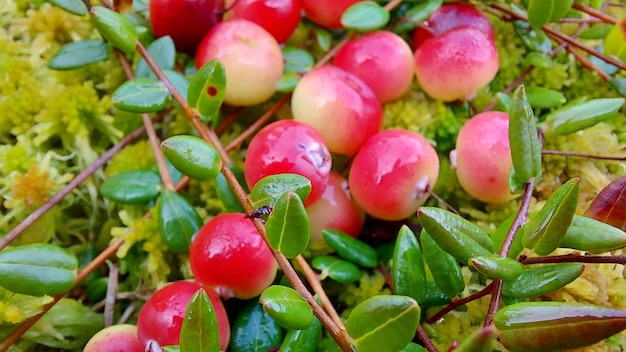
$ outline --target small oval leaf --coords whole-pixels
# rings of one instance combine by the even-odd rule
[[[531,178],[540,176],[541,170],[541,145],[539,141],[535,119],[533,111],[527,99],[524,86],[522,85],[513,93],[513,97],[510,109],[509,128],[509,141],[512,160],[514,170],[517,177],[522,183],[527,183]]]
[[[166,35],[157,39],[148,46],[147,51],[154,62],[163,70],[171,70],[174,68],[176,51],[172,38],[168,35]],[[157,79],[156,75],[151,69],[144,58],[142,57],[137,62],[134,73],[136,78],[146,78]]]
[[[332,229],[323,229],[322,234],[325,241],[339,256],[356,264],[362,267],[369,268],[375,268],[378,264],[378,254],[374,248],[363,242],[338,230]]]
[[[425,20],[435,11],[440,8],[443,3],[443,0],[424,0],[426,1],[421,1],[409,9],[403,17],[402,20],[397,23],[394,29],[394,32],[400,33],[409,31],[417,27],[417,24]]]
[[[111,43],[116,47],[128,54],[134,52],[138,38],[138,33],[132,22],[124,16],[116,12],[102,6],[93,6],[90,10],[90,15],[93,22],[98,31]]]
[[[388,10],[377,3],[372,1],[362,1],[352,5],[341,15],[341,23],[344,28],[361,32],[367,32],[382,28],[389,22],[390,14]]]
[[[81,40],[65,44],[48,62],[48,67],[55,70],[69,70],[82,67],[108,58],[109,54],[106,44],[99,40]]]
[[[317,317],[314,317],[312,323],[308,328],[300,330],[291,330],[287,331],[285,338],[280,347],[279,352],[318,352],[318,345],[323,335],[323,326]]]
[[[268,315],[269,315],[284,328],[292,330],[299,330],[308,328],[312,324],[314,315],[311,308],[304,298],[302,298],[298,292],[289,287],[278,285],[272,285],[263,291],[259,300]]]
[[[112,99],[114,106],[122,110],[139,113],[156,112],[161,110],[167,106],[171,99],[170,93],[166,87],[162,82],[144,78],[138,78],[126,82],[119,87],[112,95]]]
[[[626,17],[621,19],[618,23],[616,23],[607,35],[604,46],[604,50],[605,54],[610,55],[617,57],[622,61],[626,61]]]
[[[503,257],[495,255],[490,256],[476,257],[469,259],[469,265],[476,269],[476,270],[489,278],[507,280],[514,280],[523,270],[523,265],[516,260],[507,257]]]
[[[283,57],[285,61],[284,71],[288,73],[304,73],[312,69],[315,63],[314,57],[307,51],[296,47],[287,46],[283,48]]]
[[[587,216],[614,226],[626,231],[626,175],[612,182],[601,190],[586,211],[585,214]]]
[[[393,261],[393,265],[391,273],[394,291],[397,294],[411,297],[419,302],[424,300],[426,293],[426,280],[424,264],[421,249],[413,232],[404,224],[399,231],[394,248]]]
[[[573,281],[581,275],[585,266],[580,263],[560,263],[554,264],[538,266],[533,266],[525,269],[516,279],[509,281],[505,281],[503,285],[503,294],[509,297],[516,298],[531,298],[536,297],[553,292],[563,287]]]
[[[557,107],[565,104],[567,100],[565,96],[559,91],[553,90],[545,87],[529,86],[526,91],[529,104],[534,108],[544,108],[548,109]]]
[[[33,296],[56,295],[67,291],[73,287],[76,281],[76,275],[78,264],[78,259],[60,246],[38,243],[3,249],[0,253],[0,286],[12,292]]]
[[[356,306],[347,319],[346,326],[347,331],[352,338],[357,349],[360,352],[400,351],[411,342],[420,321],[420,308],[416,301],[410,297],[397,295],[378,295],[368,299]]]
[[[427,232],[423,229],[420,236],[423,257],[431,272],[437,272],[433,277],[436,284],[445,295],[450,298],[456,297],[459,293],[463,291],[465,287],[464,279],[459,265],[455,258],[441,249]]]
[[[84,2],[80,0],[47,0],[52,4],[72,14],[79,16],[83,16],[87,14],[87,8]]]
[[[572,133],[592,126],[612,116],[624,105],[624,98],[602,98],[592,100],[579,104],[573,104],[567,105],[562,108],[555,111],[547,116],[546,120],[548,124],[548,129],[545,134],[553,133],[551,134],[563,135]]]
[[[205,64],[195,73],[190,82],[189,88],[187,92],[187,98],[190,105],[203,115],[210,118],[217,116],[219,109],[223,102],[225,96],[226,80],[226,72],[223,64],[216,60],[211,60]]]
[[[235,212],[242,213],[245,211],[239,201],[223,173],[220,172],[216,178],[214,182],[215,187],[217,195],[224,207],[227,212]]]
[[[573,0],[530,0],[528,7],[528,22],[534,27],[538,28],[550,22],[555,22],[564,17],[571,8]]]
[[[311,266],[321,271],[320,278],[322,280],[328,277],[336,281],[343,283],[351,283],[357,281],[361,276],[361,271],[358,266],[357,266],[351,262],[347,261],[331,256],[317,256],[311,262]]]
[[[584,216],[574,215],[572,222],[568,228],[560,244],[560,247],[577,249],[594,253],[600,253],[621,248],[626,246],[626,232],[616,227],[600,221]]]
[[[171,252],[178,254],[184,254],[188,252],[193,235],[202,227],[203,223],[202,219],[198,214],[193,206],[182,196],[174,191],[168,190],[164,190],[160,198],[158,205],[158,221],[163,242]]]
[[[283,339],[283,332],[280,325],[266,313],[262,305],[257,300],[251,300],[244,308],[234,321],[231,332],[231,340],[229,346],[230,351],[235,352],[265,352],[279,345]]]
[[[192,297],[187,307],[180,334],[180,352],[218,352],[220,349],[219,332],[216,314],[213,306],[207,294],[203,289],[199,289]]]
[[[113,176],[106,180],[102,185],[100,191],[105,198],[124,204],[136,204],[145,203],[156,198],[161,191],[162,183],[160,176],[157,172],[150,170],[135,170],[120,173]]]
[[[221,159],[217,151],[211,146],[203,140],[197,137],[189,135],[179,135],[168,138],[161,142],[161,149],[163,153],[176,169],[182,173],[192,178],[202,180],[214,180],[218,175],[221,168]]]
[[[301,199],[295,192],[287,191],[277,201],[272,212],[269,216],[266,223],[267,237],[268,245],[273,249],[279,251],[288,258],[292,258],[298,255],[304,251],[308,245],[310,237],[310,231],[308,215]]]
[[[262,206],[268,206],[273,207],[278,199],[287,191],[292,191],[299,195],[303,202],[307,198],[311,190],[311,182],[307,178],[297,174],[284,173],[265,177],[258,181],[253,188],[250,194],[250,202],[254,208],[258,208]]]

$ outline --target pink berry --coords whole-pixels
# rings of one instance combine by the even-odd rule
[[[462,100],[472,96],[477,90],[481,89],[490,83],[497,73],[499,68],[498,53],[493,43],[484,33],[477,29],[469,26],[460,26],[450,30],[439,36],[428,39],[419,46],[415,53],[415,70],[418,82],[423,90],[432,98],[444,101]]]
[[[380,101],[384,103],[398,98],[404,95],[409,89],[414,77],[414,69],[413,52],[407,43],[400,37],[392,32],[384,31],[376,31],[365,35],[359,38],[351,40],[341,47],[334,58],[333,64],[355,75],[365,82],[374,92]]]
[[[415,213],[418,207],[422,205],[428,197],[428,190],[433,188],[437,180],[439,171],[439,160],[436,151],[428,141],[420,135],[410,131],[398,129],[389,129],[381,132],[371,138],[364,144],[355,157],[350,170],[349,179],[350,190],[353,197],[363,210],[374,217],[386,220],[397,220],[405,218]]]
[[[226,7],[231,9],[227,13],[227,18],[239,18],[249,20],[259,25],[268,31],[278,42],[283,43],[291,36],[300,22],[301,16],[301,5],[300,0],[229,0]]]
[[[275,38],[263,28],[253,22],[243,19],[231,19],[218,24],[203,38],[196,53],[196,66],[199,68],[212,59],[218,60],[225,66],[227,83],[225,95],[225,102],[232,105],[241,106],[247,106],[262,103],[271,97],[275,92],[275,86],[282,76],[284,64],[281,48]]]
[[[332,161],[330,153],[321,135],[311,126],[303,122],[292,120],[281,120],[270,124],[265,127],[254,136],[249,144],[244,163],[244,174],[247,184],[251,188],[261,179],[267,176],[285,173],[294,173],[308,178],[311,182],[311,193],[303,204],[308,205],[320,198],[324,191],[328,182]]]
[[[272,252],[250,219],[246,218],[243,213],[223,213],[209,220],[196,234],[191,245],[189,257],[191,269],[196,280],[211,288],[223,297],[228,298],[249,299],[257,296],[272,283],[276,275],[278,265],[275,260]]]
[[[321,198],[306,208],[310,223],[311,232],[311,238],[310,247],[316,249],[319,247],[324,247],[324,240],[322,236],[322,230],[327,229],[334,229],[339,230],[353,237],[357,237],[363,227],[365,219],[365,214],[352,199],[350,194],[348,180],[339,174],[331,172],[329,181],[325,191]]]
[[[379,132],[382,126],[383,113],[381,104],[372,90],[366,84],[353,74],[331,65],[325,65],[309,71],[299,82],[294,91],[291,102],[292,113],[295,120],[303,121],[312,126],[321,134],[329,150],[333,152],[350,156],[355,154],[364,142],[370,137]]]
[[[137,320],[137,334],[143,347],[154,341],[160,346],[171,345],[178,345],[180,341],[180,333],[187,307],[193,295],[204,286],[196,282],[186,281],[176,281],[163,287],[148,299],[139,312]],[[225,309],[219,297],[212,290],[206,290],[216,314],[219,332],[220,349],[225,351],[228,346],[230,338],[230,324]]]
[[[457,138],[456,149],[456,169],[459,182],[463,189],[474,198],[485,202],[496,203],[507,201],[515,197],[511,192],[508,185],[508,180],[512,165],[508,133],[509,115],[502,112],[483,112],[472,117],[461,129]]]
[[[321,26],[332,29],[342,29],[341,16],[346,9],[352,5],[362,0],[302,0],[302,7],[307,17],[312,21]]]
[[[114,325],[104,328],[94,335],[91,338],[85,346],[82,352],[144,352],[144,347],[140,342],[137,335],[137,328],[135,325],[127,324],[122,324],[118,325]]]

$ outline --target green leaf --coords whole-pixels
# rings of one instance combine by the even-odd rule
[[[39,243],[9,248],[0,251],[0,286],[12,292],[33,296],[56,295],[67,291],[75,285],[78,262],[77,258],[61,247],[53,245]]]
[[[544,108],[548,109],[557,107],[562,105],[566,103],[567,99],[561,92],[547,88],[534,86],[529,86],[526,91],[529,104],[535,108]]]
[[[626,17],[615,24],[606,37],[604,45],[604,53],[608,55],[618,57],[622,61],[626,61]]]
[[[548,69],[553,66],[553,62],[551,57],[545,53],[541,52],[529,52],[526,56],[526,60],[530,64],[536,67]],[[532,107],[540,107],[534,105],[531,96],[531,87],[527,87],[528,98],[531,103]]]
[[[558,248],[567,230],[571,223],[577,206],[579,190],[579,179],[575,178],[569,180],[555,191],[546,202],[540,211],[530,218],[528,222],[522,226],[517,235],[522,237],[522,242],[525,247],[531,249],[536,253],[540,255],[547,255]]]
[[[214,182],[215,187],[217,195],[224,207],[227,212],[238,212],[242,213],[245,211],[239,202],[239,201],[223,173],[220,172]]]
[[[528,7],[528,22],[534,27],[538,28],[550,22],[556,22],[567,14],[571,7],[573,0],[530,0]]]
[[[546,119],[549,127],[545,134],[567,135],[592,126],[607,119],[617,113],[624,103],[624,98],[601,98],[574,105],[568,105],[548,115]]]
[[[55,6],[60,8],[72,14],[79,16],[83,16],[87,14],[87,8],[84,2],[80,0],[46,0]]]
[[[314,316],[311,308],[305,299],[296,291],[292,288],[280,285],[272,285],[263,291],[259,300],[267,314],[269,315],[284,328],[292,330],[299,330],[308,328],[312,324]]]
[[[348,333],[352,338],[356,347],[359,352],[398,351],[407,346],[413,338],[420,321],[420,308],[416,301],[409,297],[397,295],[379,295],[370,298],[357,305],[346,320],[346,328]]]
[[[221,168],[221,159],[217,151],[211,146],[203,140],[197,137],[189,135],[179,135],[168,138],[161,142],[161,150],[174,167],[182,173],[192,178],[202,180],[214,180],[218,175]]]
[[[192,297],[187,307],[180,334],[180,352],[216,352],[220,351],[220,347],[218,323],[214,308],[207,294],[203,289],[199,289]]]
[[[341,23],[344,28],[361,32],[368,32],[382,28],[389,22],[390,14],[388,10],[375,2],[369,1],[365,1],[361,2],[358,2],[347,8],[341,17]]]
[[[165,75],[179,93],[183,94],[188,91],[190,83],[187,77],[177,71],[169,69],[164,69],[163,71]]]
[[[212,117],[216,116],[224,100],[226,84],[226,72],[224,67],[218,60],[210,60],[199,69],[194,75],[191,80],[189,88],[187,92],[187,98],[190,105],[203,115],[207,117]]]
[[[138,33],[132,22],[124,16],[107,8],[100,6],[93,6],[90,10],[90,15],[94,25],[101,34],[104,37],[113,45],[128,54],[134,52],[138,38]]]
[[[257,300],[253,300],[248,303],[237,317],[233,323],[231,331],[231,340],[229,346],[230,352],[265,352],[279,345],[283,339],[283,332],[280,325],[266,313],[262,305]]]
[[[427,351],[424,347],[413,342],[410,342],[405,348],[400,351],[403,352],[427,352]]]
[[[106,44],[99,40],[81,40],[65,44],[48,62],[48,67],[55,70],[69,70],[82,67],[108,58],[109,54]]]
[[[447,297],[451,298],[455,297],[465,289],[465,282],[459,265],[454,257],[441,249],[428,233],[423,229],[420,236],[423,257],[431,272],[437,273],[433,277],[436,284]]]
[[[291,330],[287,331],[285,338],[280,347],[279,352],[318,352],[318,345],[323,335],[323,326],[317,317],[314,317],[312,323],[308,328],[299,330]]]
[[[552,47],[552,43],[549,37],[540,29],[535,29],[530,26],[528,22],[519,20],[513,22],[513,26],[516,33],[522,40],[526,47],[531,50],[544,53],[548,53]],[[526,12],[521,8],[512,3],[510,4],[512,10],[522,15],[526,15]]]
[[[164,36],[159,38],[150,44],[147,49],[150,56],[157,65],[163,70],[170,70],[174,69],[176,51],[173,40],[170,36]],[[143,57],[138,60],[135,69],[135,78],[146,78],[157,79],[156,74],[151,69]]]
[[[492,235],[496,248],[501,248],[508,233],[515,219],[516,215],[515,212],[505,219],[496,229]],[[510,258],[517,258],[518,256],[524,249],[521,236],[517,235],[514,238],[507,256]]]
[[[258,208],[262,206],[268,206],[273,207],[278,199],[286,192],[290,191],[298,194],[303,201],[307,198],[311,190],[311,182],[307,178],[297,174],[284,173],[265,177],[258,181],[253,188],[250,194],[250,202],[254,208]]]
[[[188,252],[193,235],[202,227],[203,223],[202,219],[198,214],[193,206],[182,196],[174,191],[168,190],[164,190],[160,198],[158,205],[158,221],[163,242],[171,252],[178,254],[184,254]]]
[[[300,74],[293,72],[287,72],[282,75],[280,79],[276,84],[276,90],[283,93],[290,93],[294,91],[301,78]]]
[[[500,342],[511,352],[550,351],[575,349],[590,345],[612,336],[626,328],[626,311],[580,303],[548,302],[526,302],[509,305],[499,310],[494,317],[494,324],[499,332]]]
[[[328,277],[336,281],[343,283],[351,283],[359,280],[361,276],[361,272],[360,268],[351,262],[347,261],[331,256],[317,256],[311,262],[311,266],[321,271],[320,278],[322,280]]]
[[[533,111],[527,100],[523,84],[514,93],[510,110],[509,127],[509,141],[513,166],[518,179],[525,184],[532,178],[540,176],[541,170],[541,145],[539,141],[535,119]]]
[[[338,230],[332,229],[323,229],[322,235],[326,243],[341,257],[362,267],[369,268],[375,268],[378,264],[378,254],[374,248],[363,242]]]
[[[425,20],[435,11],[440,8],[443,3],[443,0],[424,0],[426,1],[421,1],[410,8],[402,18],[402,20],[397,23],[394,29],[395,32],[406,32],[411,30],[417,27],[417,24]]]
[[[307,51],[296,47],[287,46],[282,49],[283,53],[283,57],[285,61],[284,71],[287,72],[303,73],[308,71],[312,69],[315,63],[314,57]]]
[[[122,110],[139,113],[156,112],[165,108],[171,99],[170,93],[166,87],[162,82],[146,78],[138,78],[126,82],[116,89],[112,96],[114,106]]]
[[[414,234],[405,224],[399,230],[394,249],[393,260],[393,265],[391,273],[393,284],[395,294],[411,297],[419,302],[424,300],[426,293],[426,280],[424,264],[420,247]]]
[[[513,280],[519,276],[525,267],[518,261],[507,257],[503,257],[495,255],[485,256],[471,258],[468,264],[482,274],[492,279]]]
[[[494,347],[494,343],[496,335],[495,329],[493,325],[488,326],[484,327],[477,330],[463,340],[459,346],[454,349],[455,352],[492,352]]]
[[[138,204],[145,203],[154,199],[159,195],[162,187],[162,182],[160,176],[157,172],[150,170],[136,170],[119,173],[106,180],[102,185],[100,191],[105,198],[124,204]]]
[[[591,25],[580,33],[579,38],[582,39],[590,39],[592,40],[605,39],[609,33],[614,27],[614,25],[607,23],[596,23]]]
[[[560,263],[538,266],[533,266],[525,269],[516,279],[509,281],[505,281],[503,287],[503,294],[509,297],[518,298],[531,298],[536,297],[553,292],[563,287],[573,281],[581,275],[585,266],[580,263]]]
[[[585,216],[574,215],[573,219],[564,236],[560,244],[560,247],[577,249],[594,253],[600,253],[621,248],[626,246],[626,232],[618,228],[601,221],[596,220]]]
[[[323,52],[327,52],[331,48],[332,44],[332,35],[329,31],[322,28],[316,28],[314,29],[316,41],[319,47]]]
[[[304,251],[308,245],[310,238],[310,229],[308,215],[301,199],[295,192],[287,191],[278,199],[271,214],[269,216],[266,223],[267,237],[268,245],[273,249],[279,251],[288,258],[295,257]]]

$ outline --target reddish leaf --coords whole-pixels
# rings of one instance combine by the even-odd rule
[[[614,226],[623,230],[626,230],[626,176],[623,176],[606,186],[596,197],[586,211],[585,216],[590,217]]]

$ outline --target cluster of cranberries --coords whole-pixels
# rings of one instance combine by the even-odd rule
[[[416,78],[421,88],[435,99],[450,101],[466,99],[491,81],[498,70],[498,56],[494,43],[494,34],[489,20],[471,4],[451,3],[443,6],[414,32],[413,49],[398,35],[385,31],[372,32],[349,41],[338,50],[331,63],[313,69],[302,76],[292,95],[291,108],[293,118],[270,123],[254,136],[248,146],[244,167],[245,180],[250,188],[265,176],[293,172],[308,178],[312,185],[311,193],[304,201],[311,223],[311,248],[323,245],[322,228],[334,228],[355,237],[361,232],[366,215],[385,220],[399,220],[413,215],[426,200],[439,175],[439,156],[431,144],[419,134],[401,129],[383,130],[383,104],[403,96]],[[341,29],[340,15],[358,0],[228,0],[224,3],[217,0],[150,0],[150,21],[157,36],[170,35],[179,50],[195,56],[197,68],[215,58],[225,66],[227,79],[225,103],[237,106],[257,105],[273,96],[285,69],[281,46],[299,25],[302,11],[312,22],[330,29]],[[272,253],[250,219],[239,213],[225,213],[210,219],[194,237],[189,256],[195,281],[172,282],[154,294],[141,309],[136,325],[103,330],[103,334],[121,332],[118,338],[126,344],[126,351],[143,351],[148,344],[178,345],[181,326],[189,300],[202,287],[206,288],[217,314],[222,350],[227,348],[230,333],[228,319],[220,298],[250,299],[260,294],[276,278],[277,266]],[[508,142],[508,114],[489,112],[473,117],[461,130],[454,156],[460,182],[470,195],[487,202],[498,202],[510,199],[507,182],[511,166]],[[340,154],[349,160],[348,177],[333,171],[333,158]],[[98,348],[96,341],[85,349],[91,352],[110,351]],[[131,336],[139,339],[134,344],[125,340]],[[223,22],[218,18],[226,8]]]

